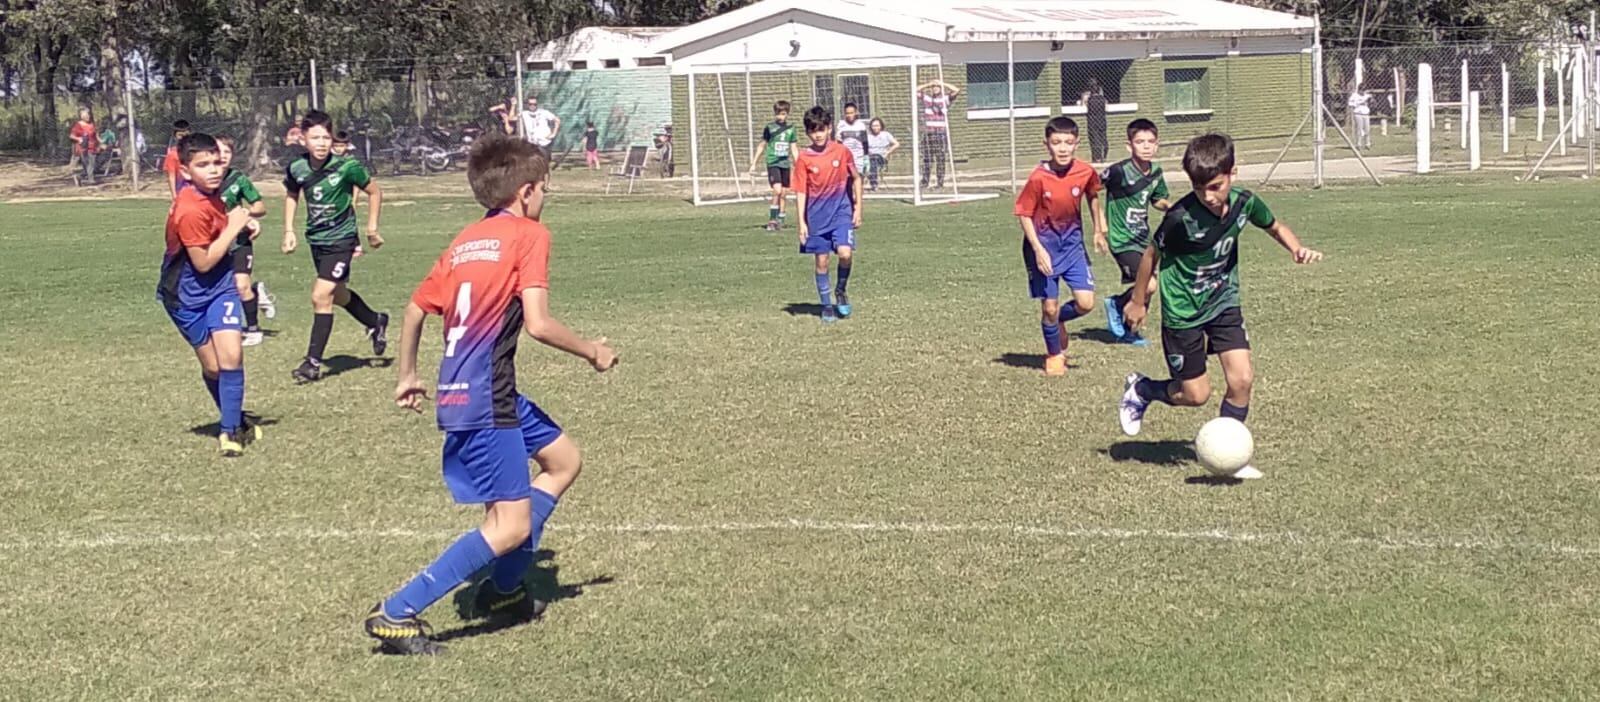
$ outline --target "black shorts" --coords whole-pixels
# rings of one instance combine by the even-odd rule
[[[1195,328],[1181,329],[1162,328],[1162,341],[1164,354],[1173,378],[1180,381],[1187,381],[1204,376],[1206,372],[1206,356],[1236,350],[1249,350],[1250,346],[1244,320],[1240,308],[1232,307],[1225,310],[1212,320]]]
[[[1143,257],[1143,252],[1126,252],[1113,254],[1120,271],[1122,284],[1130,285],[1136,282],[1138,271],[1141,265]]]
[[[790,168],[786,167],[773,166],[769,166],[767,170],[769,185],[780,185],[786,188],[790,185]]]
[[[357,243],[353,240],[329,245],[310,245],[313,262],[317,272],[317,278],[337,283],[348,283],[350,278],[350,269]]]
[[[231,252],[233,269],[234,273],[249,275],[253,273],[253,245],[247,244],[236,248]]]

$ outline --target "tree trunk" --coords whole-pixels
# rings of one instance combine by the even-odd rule
[[[65,153],[65,129],[61,123],[55,93],[55,81],[64,47],[62,42],[53,41],[51,36],[39,38],[34,52],[36,63],[35,93],[41,103],[42,114],[39,122],[36,126],[35,143],[39,145],[41,153],[50,157],[58,157]]]

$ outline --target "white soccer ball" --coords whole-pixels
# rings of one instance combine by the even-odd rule
[[[1232,418],[1218,417],[1207,422],[1200,430],[1194,442],[1196,454],[1207,470],[1216,475],[1229,476],[1250,463],[1253,457],[1253,436],[1244,423]]]

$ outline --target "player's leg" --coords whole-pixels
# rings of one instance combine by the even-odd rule
[[[766,227],[767,231],[776,231],[778,223],[778,217],[782,201],[782,187],[779,176],[779,169],[769,165],[768,174],[770,197],[768,201],[769,207],[769,217]]]
[[[229,296],[213,302],[208,312],[208,323],[211,332],[208,344],[214,354],[217,369],[220,439],[224,455],[239,455],[252,437],[243,422],[243,406],[245,390],[242,337],[242,305],[236,297]]]
[[[1064,352],[1065,346],[1059,322],[1061,306],[1057,297],[1059,291],[1057,279],[1053,276],[1048,279],[1050,288],[1043,291],[1046,296],[1040,299],[1041,315],[1041,330],[1046,350],[1046,356],[1044,362],[1044,373],[1049,376],[1059,376],[1066,373],[1066,365]]]
[[[1125,389],[1119,405],[1119,420],[1124,433],[1131,436],[1141,433],[1143,416],[1150,405],[1157,402],[1177,406],[1203,405],[1209,398],[1211,389],[1206,377],[1205,332],[1201,329],[1171,329],[1162,327],[1163,350],[1170,374],[1168,379],[1156,380],[1139,373],[1128,374],[1125,381]]]
[[[552,419],[526,397],[518,396],[517,403],[524,447],[539,467],[539,473],[533,478],[530,502],[530,529],[527,539],[516,548],[497,557],[491,570],[490,581],[479,588],[474,611],[482,616],[514,616],[525,619],[540,616],[546,604],[532,597],[525,587],[524,580],[528,569],[534,561],[544,527],[564,493],[577,479],[582,467],[581,455],[575,442],[565,435]]]
[[[838,260],[837,267],[837,278],[834,289],[834,293],[837,313],[840,318],[848,318],[852,313],[852,309],[848,295],[848,286],[853,266],[853,232],[847,235],[848,242],[835,248]]]
[[[778,229],[783,229],[786,222],[786,209],[787,197],[790,169],[781,169],[782,176],[776,188],[777,224]]]
[[[1112,335],[1120,339],[1126,339],[1129,333],[1123,318],[1123,310],[1131,297],[1131,286],[1120,293],[1107,299],[1106,304],[1107,327]],[[1136,281],[1137,271],[1142,254],[1131,252],[1122,252],[1113,254],[1123,286],[1130,286]]]
[[[321,269],[325,266],[319,265],[319,273],[313,284],[311,294],[311,303],[313,311],[313,321],[306,355],[301,365],[292,372],[293,379],[298,383],[312,382],[320,379],[324,354],[334,323],[333,311],[338,283],[330,277],[323,277],[332,274],[331,266],[326,273]]]
[[[387,349],[387,329],[390,315],[374,311],[357,292],[349,288],[348,283],[342,283],[336,289],[334,303],[344,309],[363,326],[372,344],[373,354],[381,356]]]
[[[1088,260],[1086,251],[1076,250],[1069,252],[1067,256],[1058,261],[1056,271],[1071,292],[1071,301],[1061,307],[1059,323],[1064,324],[1093,311],[1095,306],[1095,282]]]
[[[220,395],[219,378],[220,368],[210,339],[201,345],[192,348],[202,369],[202,378],[215,407],[220,411],[222,403]]]
[[[1245,422],[1248,416],[1254,381],[1252,358],[1247,334],[1241,312],[1237,307],[1224,312],[1208,326],[1209,343],[1208,350],[1218,355],[1224,372],[1226,387],[1219,415]],[[1255,479],[1263,477],[1262,473],[1252,465],[1247,465],[1232,476],[1239,479]]]
[[[246,347],[261,344],[262,336],[259,326],[259,301],[256,294],[252,278],[253,270],[253,246],[241,246],[233,252],[234,280],[236,290],[242,305],[244,318],[243,343]]]
[[[814,234],[811,238],[817,241],[808,241],[807,248],[809,253],[814,253],[814,275],[821,310],[820,315],[824,322],[830,322],[837,319],[831,296],[830,271],[830,255],[831,245],[820,236]]]

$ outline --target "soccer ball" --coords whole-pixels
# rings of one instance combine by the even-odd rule
[[[1216,475],[1229,476],[1250,463],[1253,456],[1253,436],[1243,422],[1227,417],[1218,417],[1207,422],[1200,430],[1194,443],[1197,456],[1208,471]]]

